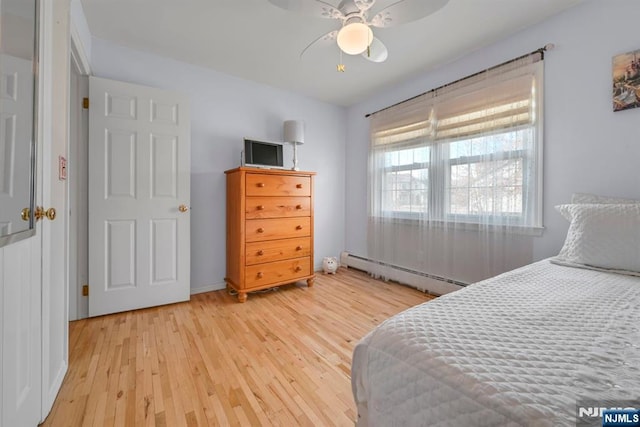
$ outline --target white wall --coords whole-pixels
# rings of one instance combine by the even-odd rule
[[[454,62],[416,77],[349,108],[347,112],[346,179],[346,250],[359,255],[367,256],[367,197],[368,121],[364,115],[436,87],[526,53],[553,42],[557,48],[547,53],[545,63],[544,220],[546,230],[542,236],[533,239],[532,261],[556,255],[564,240],[568,224],[554,209],[554,205],[568,202],[572,192],[591,192],[608,195],[640,198],[640,108],[612,113],[611,88],[611,62],[614,55],[639,49],[638,24],[640,0],[588,1],[510,38],[465,56]],[[428,55],[428,45],[423,54]]]
[[[280,141],[282,137],[282,124],[285,119],[303,119],[306,123],[305,144],[298,148],[299,168],[317,172],[315,184],[315,267],[319,270],[323,256],[337,255],[344,249],[345,179],[345,163],[344,159],[346,126],[345,109],[268,86],[244,80],[203,68],[122,47],[103,40],[93,38],[91,64],[95,76],[183,92],[190,98],[192,127],[191,224],[191,292],[224,287],[225,265],[225,170],[239,166],[244,137]],[[287,146],[284,153],[286,165],[291,165],[291,149]]]

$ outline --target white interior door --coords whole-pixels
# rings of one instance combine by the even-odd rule
[[[37,223],[35,236],[7,246],[0,249],[0,378],[0,426],[36,426],[48,415],[66,371],[68,358],[68,337],[66,263],[66,221],[59,219],[54,222],[47,219]],[[39,10],[39,24],[38,121],[36,180],[36,206],[47,208],[54,207],[62,214],[66,209],[66,184],[57,179],[57,155],[64,155],[66,151],[68,107],[68,30],[69,0],[40,1]],[[4,81],[3,90],[9,89],[12,79],[19,91],[20,83],[15,81],[15,74]],[[15,0],[14,4],[26,4],[19,0]]]
[[[188,100],[181,95],[167,91],[99,78],[90,77],[89,144],[89,315],[94,316],[188,300],[190,293],[190,216],[189,212],[190,186],[190,124]]]
[[[0,396],[1,400],[0,411],[0,426],[35,426],[40,422],[41,394],[41,318],[40,233],[33,237],[0,249],[0,307],[2,311],[0,318],[0,325],[2,337],[0,341],[1,381]]]
[[[0,234],[4,235],[12,233],[24,228],[25,223],[21,218],[22,209],[29,206],[30,183],[28,172],[22,169],[19,165],[29,164],[31,156],[31,146],[23,141],[16,141],[16,135],[29,135],[31,126],[33,90],[32,77],[32,62],[10,55],[0,54],[0,60],[3,72],[0,78],[0,109],[2,113],[0,119],[0,219]]]
[[[0,249],[0,399],[0,426],[36,426],[41,418],[41,337],[41,227],[35,236]],[[0,77],[0,100],[2,104],[0,122],[0,218],[6,219],[0,226],[6,232],[14,232],[24,224],[20,214],[22,209],[29,206],[30,183],[29,170],[22,166],[31,162],[31,141],[19,137],[31,134],[31,125],[33,91],[31,62],[14,56],[2,54],[0,58],[3,71]]]

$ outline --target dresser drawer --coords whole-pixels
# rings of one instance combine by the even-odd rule
[[[311,267],[310,257],[304,257],[290,260],[247,266],[245,270],[245,282],[247,290],[254,287],[276,283],[292,281],[312,274]]]
[[[311,197],[247,197],[245,204],[246,219],[266,218],[293,217],[310,216],[311,212],[310,208],[311,204]]]
[[[311,221],[310,217],[301,217],[297,218],[260,219],[246,220],[245,235],[245,242],[251,242],[308,236],[311,236]]]
[[[281,175],[255,174],[251,173],[246,175],[246,196],[311,196],[311,178],[307,176]]]
[[[304,238],[287,239],[258,242],[247,243],[245,260],[247,265],[251,265],[263,263],[283,260],[302,257],[311,255],[311,241],[310,237],[302,237]]]

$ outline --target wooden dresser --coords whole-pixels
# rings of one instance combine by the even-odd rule
[[[314,283],[313,230],[313,177],[316,173],[284,170],[260,169],[242,167],[225,171],[227,181],[227,232],[226,241],[227,259],[225,280],[228,288],[232,288],[238,292],[238,301],[245,302],[249,292],[304,280],[310,288]]]

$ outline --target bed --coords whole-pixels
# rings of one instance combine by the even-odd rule
[[[638,271],[629,270],[628,259],[640,265],[640,221],[640,205],[609,204],[626,213],[622,219],[605,211],[613,208],[588,204],[571,204],[570,212],[558,209],[571,223],[565,244],[559,256],[541,261],[478,283],[407,310],[385,321],[361,340],[354,349],[352,368],[352,389],[358,412],[357,424],[361,426],[418,426],[422,425],[489,426],[509,425],[556,426],[594,422],[601,426],[601,418],[590,418],[586,412],[578,412],[577,406],[602,405],[606,402],[638,403],[640,399],[640,279]],[[602,248],[603,217],[613,230],[604,230],[621,249]],[[610,259],[631,248],[632,252],[622,264]],[[607,258],[590,263],[584,262],[589,256]],[[620,226],[630,216],[628,227]]]

